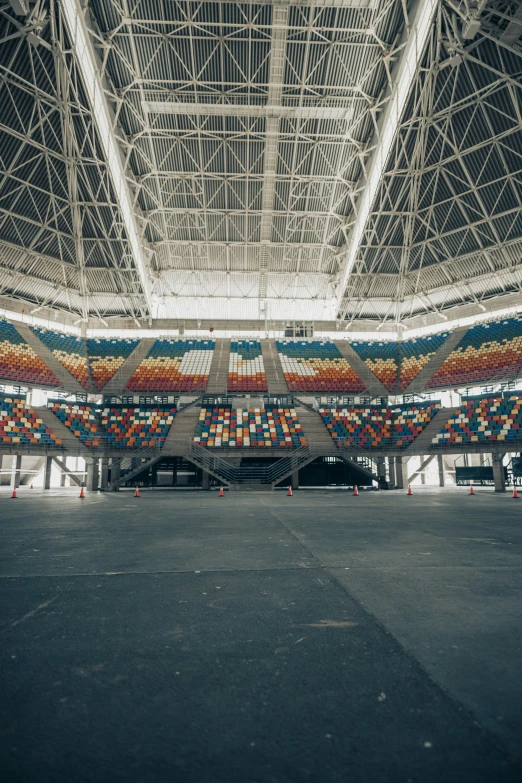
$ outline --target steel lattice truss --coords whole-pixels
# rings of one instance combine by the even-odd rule
[[[401,61],[418,32],[415,23],[424,0],[332,0],[259,3],[174,0],[91,0],[83,18],[99,80],[99,95],[88,90],[81,44],[70,19],[80,0],[39,0],[26,15],[15,15],[25,1],[0,4],[0,294],[72,312],[80,316],[287,318],[403,320],[413,315],[519,292],[522,281],[522,45],[521,2],[431,0],[435,12],[427,31],[427,47],[414,74],[384,171],[374,193],[367,195],[372,160],[382,152],[385,111],[396,88]],[[121,153],[115,163],[101,116],[109,118],[110,141]],[[369,198],[368,219],[360,206]],[[125,188],[114,177],[121,170]]]

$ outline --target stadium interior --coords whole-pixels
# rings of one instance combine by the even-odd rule
[[[503,0],[0,0],[0,518],[4,547],[0,565],[6,613],[0,645],[7,710],[0,729],[0,758],[10,780],[278,781],[503,782],[522,781],[522,680],[519,667],[522,548],[519,501],[522,508],[522,1]]]

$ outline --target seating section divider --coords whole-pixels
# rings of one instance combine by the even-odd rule
[[[400,391],[404,391],[419,373],[424,368],[431,358],[444,343],[452,332],[442,332],[436,334],[413,338],[402,341],[399,345],[400,367],[400,374],[399,385]]]
[[[370,370],[381,382],[389,392],[396,392],[398,385],[399,364],[400,366],[399,356],[398,343],[394,341],[364,341],[356,340],[351,343],[352,347]]]
[[[31,330],[46,346],[67,370],[86,389],[90,389],[86,347],[83,339],[73,334],[58,331],[37,326],[30,326]]]
[[[92,378],[97,391],[101,391],[105,386],[122,366],[130,355],[140,343],[140,339],[124,338],[101,337],[87,339],[87,349],[90,369]]]

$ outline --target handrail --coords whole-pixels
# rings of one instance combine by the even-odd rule
[[[214,455],[205,447],[190,440],[186,455],[201,467],[233,484],[250,483],[264,483],[271,484],[283,479],[287,475],[299,469],[301,465],[308,461],[313,454],[308,446],[301,446],[294,450],[286,456],[281,458],[271,465],[266,467],[236,467],[220,457]]]

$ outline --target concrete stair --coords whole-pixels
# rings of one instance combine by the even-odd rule
[[[34,410],[44,423],[45,427],[52,430],[52,432],[62,440],[64,448],[70,453],[78,452],[79,448],[83,452],[87,450],[85,446],[82,445],[80,439],[71,433],[70,429],[66,427],[50,409],[46,407],[39,407],[33,406]]]
[[[315,456],[334,456],[339,457],[339,451],[322,420],[320,414],[302,406],[297,406],[296,412],[305,437],[311,450]]]
[[[215,347],[212,360],[206,392],[210,394],[226,394],[228,387],[228,375],[230,355],[230,350],[231,340],[222,338],[224,339],[216,339]]]
[[[348,362],[352,368],[364,384],[368,393],[373,397],[387,397],[390,393],[384,385],[373,373],[346,340],[336,340],[335,344],[342,355]]]
[[[45,344],[41,342],[27,324],[17,321],[11,323],[44,363],[56,376],[65,391],[85,394],[87,391],[78,381],[61,363],[53,354]]]
[[[155,338],[143,338],[140,342],[129,356],[125,362],[105,386],[102,391],[104,395],[113,395],[118,396],[122,394],[125,390],[126,385],[139,365],[148,353],[155,341]]]
[[[452,408],[444,408],[440,410],[436,414],[408,448],[405,452],[406,457],[410,449],[418,453],[424,453],[421,449],[427,449],[426,454],[432,446],[432,438],[441,430],[444,425],[454,414],[458,407]]]
[[[286,381],[278,352],[274,340],[265,339],[260,341],[261,345],[264,366],[269,395],[285,395],[289,393],[288,385]]]
[[[189,442],[193,439],[200,413],[200,406],[194,406],[183,409],[176,414],[174,421],[170,429],[162,449],[162,456],[186,456]]]
[[[424,391],[428,382],[458,344],[469,329],[469,326],[456,328],[449,336],[442,346],[439,348],[408,386],[403,393],[405,394],[420,393]]]

